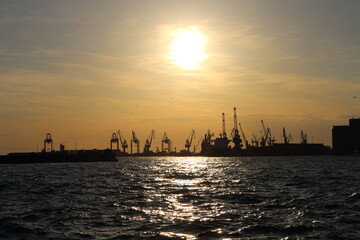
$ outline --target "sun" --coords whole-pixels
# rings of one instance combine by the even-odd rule
[[[169,57],[175,64],[183,68],[188,69],[194,69],[198,68],[198,64],[206,59],[206,55],[204,52],[204,46],[207,41],[203,35],[195,29],[191,29],[187,30],[184,30],[177,33],[174,41],[170,47],[171,51]]]

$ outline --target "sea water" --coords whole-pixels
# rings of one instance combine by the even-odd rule
[[[319,157],[251,157],[229,158],[197,157],[134,157],[118,158],[118,162],[80,163],[53,163],[6,165],[0,165],[0,239],[7,239],[252,239],[360,239],[360,157],[339,157],[321,156]]]

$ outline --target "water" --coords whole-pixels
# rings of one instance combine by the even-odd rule
[[[72,163],[8,165],[0,165],[0,239],[210,239],[360,239],[360,159],[356,157],[260,157],[247,158],[167,157],[157,158],[120,158],[118,163]]]

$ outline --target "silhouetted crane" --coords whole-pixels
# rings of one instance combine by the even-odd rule
[[[238,150],[241,149],[242,145],[242,139],[240,137],[238,129],[237,118],[236,109],[234,106],[234,125],[231,136],[232,138],[232,140],[234,144],[234,149]]]
[[[192,130],[189,136],[186,140],[185,145],[186,150],[187,148],[187,152],[190,152],[190,147],[191,149],[192,142],[195,137],[195,132],[196,131]],[[194,153],[195,151],[195,146],[194,148]]]
[[[165,131],[162,139],[162,146],[161,148],[162,152],[171,152],[172,150],[172,144],[171,140],[167,137],[167,135]],[[165,149],[164,144],[167,144],[167,146]]]
[[[194,145],[194,154],[198,148],[198,147],[202,141],[203,140],[203,136],[201,136],[201,137],[196,145]]]
[[[239,123],[239,127],[243,138],[245,143],[245,147],[248,148],[249,148],[249,145],[248,140],[247,140],[242,128],[241,123]]]
[[[263,130],[263,133],[260,140],[260,145],[261,147],[265,147],[266,145],[266,144],[268,137],[268,129],[266,128],[264,123],[262,119],[261,121]]]
[[[127,150],[128,146],[127,142],[122,133],[119,129],[118,132],[118,134],[120,142],[121,145],[123,149],[123,153],[126,153],[126,148]]]
[[[272,146],[275,141],[274,137],[273,139],[272,136],[271,131],[269,127],[267,128],[266,128],[263,120],[261,120],[263,130],[263,134],[260,140],[260,146],[265,147],[267,142],[269,146]]]
[[[155,139],[155,132],[156,131],[152,130],[151,131],[148,138],[147,139],[145,143],[144,149],[144,153],[146,153],[150,152],[151,144],[152,144],[152,140]]]
[[[259,145],[259,140],[255,134],[253,133],[252,132],[253,137],[252,142],[252,146],[258,147]]]
[[[268,140],[268,145],[271,146],[273,145],[275,141],[276,141],[274,137],[272,137],[272,134],[270,128],[269,127],[267,128],[268,132],[268,137],[269,135]]]
[[[132,132],[131,147],[131,155],[133,152],[133,143],[136,145],[137,149],[137,153],[139,153],[139,149],[140,141],[136,136],[135,132],[133,130]]]
[[[43,151],[46,152],[47,150],[46,145],[49,144],[50,144],[50,150],[52,153],[53,149],[53,141],[51,137],[51,135],[52,134],[48,133],[47,132],[46,137],[44,141],[44,147]]]
[[[210,151],[211,145],[213,142],[213,140],[211,139],[214,135],[214,133],[210,133],[212,132],[208,129],[204,136],[204,137],[201,143],[201,153],[208,153]]]
[[[224,138],[228,137],[227,136],[226,132],[225,119],[225,115],[226,114],[222,113],[222,132],[221,136]]]
[[[113,133],[110,141],[110,150],[114,149],[113,148],[113,143],[116,143],[116,150],[119,150],[119,140],[116,134],[117,133]]]
[[[308,143],[307,134],[305,133],[301,130],[300,137],[301,135],[301,144],[307,144]]]
[[[283,135],[282,135],[284,140],[284,144],[289,144],[292,139],[292,138],[291,134],[287,135],[286,132],[285,127],[283,127]]]

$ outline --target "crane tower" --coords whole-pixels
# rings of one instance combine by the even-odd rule
[[[145,144],[144,149],[144,153],[149,153],[150,151],[151,146],[153,138],[154,140],[155,138],[155,132],[156,131],[152,130],[149,135],[149,136],[146,141]]]
[[[119,150],[119,140],[116,134],[117,133],[113,133],[110,141],[110,150],[114,149],[113,148],[113,144],[116,143],[116,150]]]
[[[137,153],[139,153],[139,149],[140,141],[136,136],[135,132],[133,130],[132,132],[131,147],[131,155],[133,152],[133,143],[136,145]]]
[[[185,145],[185,149],[186,147],[187,152],[190,152],[190,147],[191,149],[192,142],[195,137],[195,132],[196,131],[192,130],[189,136],[186,140]],[[195,146],[194,148],[194,153],[195,151]]]
[[[53,141],[51,137],[51,135],[52,134],[48,133],[47,132],[46,137],[44,141],[44,147],[43,151],[46,152],[47,150],[46,146],[49,144],[50,144],[50,150],[52,153],[53,149]]]
[[[234,107],[234,127],[232,131],[232,135],[233,139],[232,140],[234,144],[234,150],[240,150],[242,146],[242,139],[240,137],[238,127],[237,120],[236,107]]]

